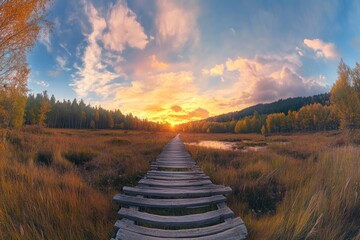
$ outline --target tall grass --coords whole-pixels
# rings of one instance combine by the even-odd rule
[[[268,148],[257,152],[239,152],[217,150],[191,146],[187,146],[193,157],[211,177],[214,182],[229,185],[233,188],[233,194],[229,196],[229,204],[236,214],[242,217],[249,231],[249,239],[360,239],[360,201],[359,196],[360,184],[360,147],[343,140],[343,136],[336,134],[321,133],[319,134],[303,134],[283,136],[275,136],[267,138]],[[187,141],[199,140],[198,136],[183,134],[182,137]],[[231,135],[227,138],[249,138],[249,135]],[[206,139],[212,139],[213,135],[208,135]],[[253,141],[257,141],[261,138],[255,137]],[[213,138],[220,139],[218,135]],[[201,139],[205,139],[203,135]]]
[[[109,239],[114,232],[113,225],[117,217],[118,206],[112,202],[112,198],[115,193],[121,190],[123,185],[136,184],[138,176],[146,172],[150,162],[158,155],[163,147],[174,135],[173,133],[156,133],[132,131],[101,131],[79,130],[58,130],[31,128],[27,128],[17,131],[1,131],[2,139],[0,143],[0,239]]]

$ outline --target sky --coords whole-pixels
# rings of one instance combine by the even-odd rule
[[[360,1],[310,0],[289,1],[251,0],[130,0],[94,1],[88,0],[55,0],[48,8],[48,20],[54,23],[51,31],[43,31],[37,44],[28,55],[31,72],[28,83],[31,94],[46,91],[61,101],[65,99],[82,99],[87,103],[109,109],[119,109],[124,113],[132,113],[138,117],[161,122],[165,121],[175,124],[239,110],[255,104],[269,102],[290,97],[305,96],[328,92],[337,78],[337,66],[341,58],[351,67],[360,59]]]

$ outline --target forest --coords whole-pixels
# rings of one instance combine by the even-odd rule
[[[171,126],[167,123],[157,123],[149,121],[145,119],[140,119],[130,113],[125,115],[119,110],[109,110],[99,107],[93,107],[90,105],[86,105],[82,99],[78,102],[75,98],[72,102],[70,100],[61,102],[56,100],[54,96],[49,97],[46,91],[35,96],[30,94],[27,98],[27,102],[25,107],[24,122],[25,125],[35,125],[46,126],[52,128],[92,129],[132,129],[137,130],[160,131],[168,130]]]

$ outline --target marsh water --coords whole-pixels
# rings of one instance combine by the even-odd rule
[[[240,151],[246,152],[249,151],[258,151],[267,147],[267,145],[251,146],[246,146],[242,148],[239,148],[239,144],[237,142],[221,141],[205,140],[203,141],[186,143],[184,144],[195,146],[205,147],[215,149],[225,150]],[[245,141],[244,139],[243,143],[247,143],[246,139]]]

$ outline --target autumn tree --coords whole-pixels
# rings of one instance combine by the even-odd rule
[[[26,1],[22,0],[0,0],[0,102],[1,108],[0,121],[1,125],[8,127],[16,127],[22,124],[26,99],[27,83],[27,79],[29,72],[26,57],[26,53],[33,47],[35,42],[38,38],[42,29],[48,29],[50,25],[45,19],[45,12],[47,4],[50,0],[30,0]]]
[[[359,64],[356,64],[356,68],[352,69],[348,66],[341,60],[338,67],[338,79],[334,85],[331,90],[331,101],[336,111],[339,115],[341,120],[341,127],[347,129],[356,128],[360,128],[360,68]]]
[[[40,103],[38,112],[37,121],[38,125],[43,126],[45,126],[46,125],[47,113],[50,112],[51,108],[50,101],[49,99],[46,91],[44,91],[42,96],[39,101]],[[39,97],[39,94],[38,95]]]

